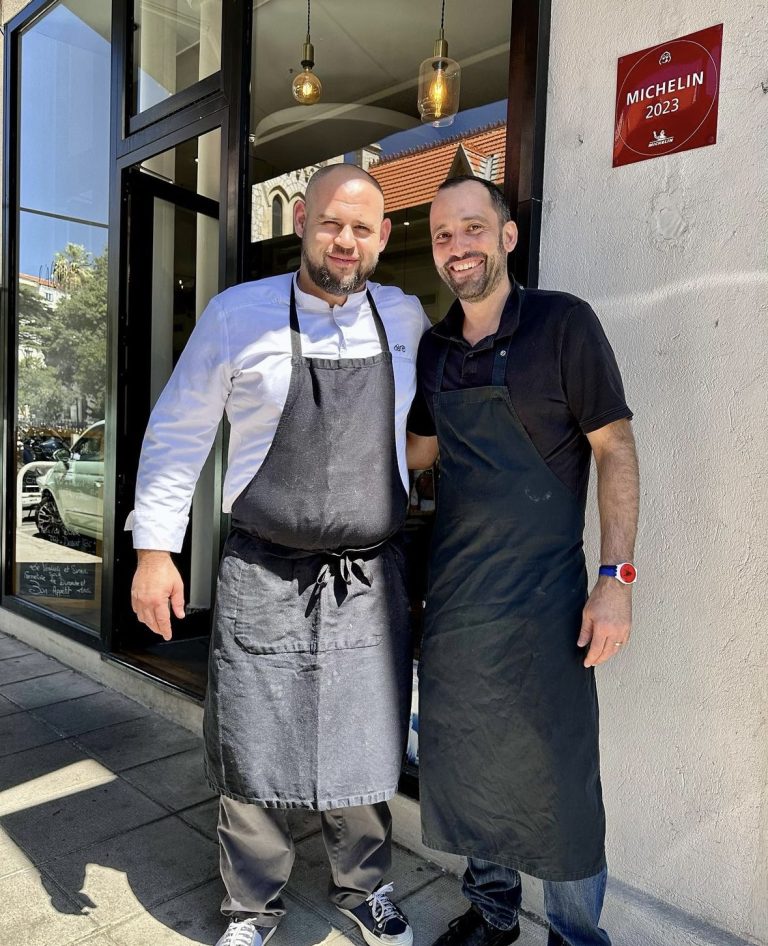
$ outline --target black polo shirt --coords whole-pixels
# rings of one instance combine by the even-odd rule
[[[408,420],[408,429],[419,436],[435,436],[433,397],[437,388],[437,364],[443,348],[449,346],[443,377],[442,391],[490,385],[495,349],[507,348],[506,382],[514,409],[537,451],[554,472],[580,499],[586,495],[591,453],[586,434],[622,418],[631,418],[614,353],[594,312],[586,302],[566,293],[514,287],[507,299],[496,334],[485,338],[472,347],[462,336],[463,310],[457,300],[444,318],[422,337],[418,355],[418,387]]]

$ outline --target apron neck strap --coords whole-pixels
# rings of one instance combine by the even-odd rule
[[[385,328],[382,320],[379,314],[372,295],[370,289],[366,289],[366,295],[374,321],[379,341],[381,346],[382,352],[389,352],[389,344]]]
[[[301,335],[295,296],[295,279],[291,280],[289,320],[292,352],[294,357],[302,357]],[[370,291],[368,288],[366,294],[373,318],[382,352],[389,352],[389,345],[386,331]]]

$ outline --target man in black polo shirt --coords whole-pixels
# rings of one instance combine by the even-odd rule
[[[434,946],[505,946],[519,937],[520,870],[543,879],[551,946],[608,946],[610,937],[598,926],[605,888],[604,819],[598,759],[598,709],[593,668],[616,655],[629,640],[638,494],[637,460],[621,378],[609,343],[589,305],[564,293],[522,289],[507,276],[507,258],[518,236],[501,192],[488,181],[458,177],[442,184],[431,207],[430,224],[435,267],[458,298],[446,317],[422,338],[419,354],[419,391],[409,419],[409,466],[428,467],[440,447],[440,477],[420,673],[420,769],[423,836],[427,846],[469,857],[462,887],[471,909],[453,921]],[[582,542],[590,458],[595,454],[601,533],[601,566],[589,597]]]

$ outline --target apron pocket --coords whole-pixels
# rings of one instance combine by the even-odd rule
[[[237,580],[236,603],[233,625],[233,637],[241,649],[255,655],[309,654],[378,646],[383,634],[371,630],[378,625],[372,613],[378,598],[367,587],[364,594],[351,594],[340,607],[335,604],[331,588],[325,588],[314,604],[310,605],[317,568],[304,560],[297,561],[269,556],[268,560],[253,562],[236,559]]]

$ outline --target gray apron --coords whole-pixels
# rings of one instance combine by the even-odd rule
[[[292,369],[287,399],[270,450],[256,475],[232,506],[232,529],[225,546],[219,573],[204,722],[207,777],[217,793],[266,807],[328,809],[385,801],[396,792],[407,726],[412,673],[409,617],[402,552],[393,537],[405,520],[407,496],[399,474],[394,427],[395,381],[386,333],[370,293],[368,297],[382,350],[374,357],[335,360],[303,357],[293,285],[290,306]]]
[[[441,469],[420,671],[420,771],[423,836],[429,847],[502,864],[554,882],[596,875],[604,865],[604,815],[599,774],[597,697],[593,670],[583,668],[583,653],[576,646],[586,594],[586,573],[582,545],[584,506],[552,472],[533,445],[513,408],[505,381],[506,351],[497,343],[491,386],[441,392],[447,345],[439,361],[434,413],[440,448]]]

